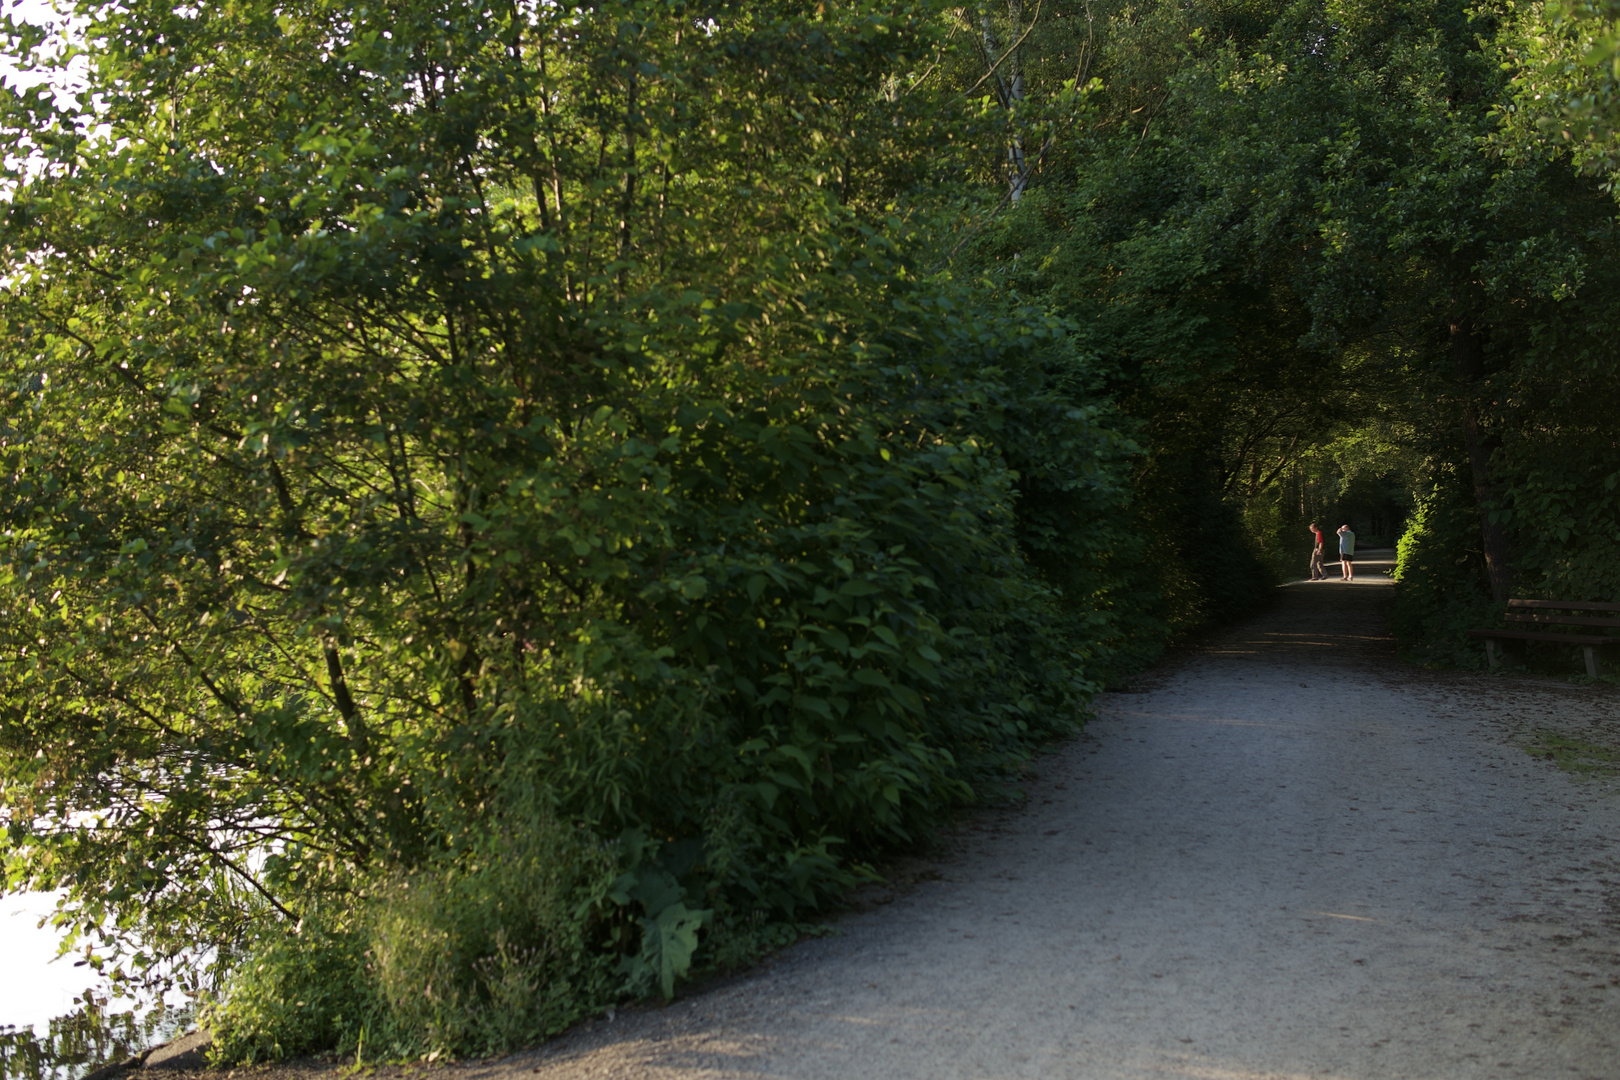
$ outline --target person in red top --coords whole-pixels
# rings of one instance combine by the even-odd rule
[[[1323,532],[1314,521],[1308,526],[1314,535],[1314,545],[1309,562],[1309,570],[1310,580],[1322,580],[1326,576],[1322,565],[1323,542]]]

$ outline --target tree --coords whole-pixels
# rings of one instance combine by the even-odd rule
[[[1502,45],[1514,68],[1512,99],[1502,103],[1507,144],[1520,152],[1536,145],[1570,155],[1579,169],[1611,174],[1620,162],[1620,34],[1617,30],[1620,6],[1608,0],[1539,0],[1506,5],[1507,23]]]
[[[1080,363],[1057,322],[975,306],[960,288],[918,277],[895,201],[950,184],[951,102],[905,89],[938,51],[933,10],[902,5],[488,5],[424,1],[376,11],[314,0],[300,4],[81,4],[88,86],[74,101],[11,92],[1,121],[13,143],[3,234],[6,425],[0,437],[0,797],[8,887],[65,888],[64,922],[133,962],[210,943],[228,983],[216,1025],[226,1054],[249,1057],[379,1038],[397,1049],[488,1050],[534,1038],[621,993],[670,992],[698,955],[745,957],[771,939],[756,910],[779,924],[839,893],[870,854],[916,841],[941,814],[1076,719],[1087,678],[1019,544],[1014,459],[1032,453],[1067,506],[1113,507],[1125,447],[1053,386]]]

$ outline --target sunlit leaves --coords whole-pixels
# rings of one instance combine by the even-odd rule
[[[1035,460],[1072,514],[1115,504],[1123,447],[1057,386],[1080,365],[1057,324],[1025,313],[984,315],[966,291],[919,277],[897,203],[940,177],[954,104],[875,89],[935,51],[928,9],[893,6],[688,7],[636,1],[586,8],[419,3],[373,11],[314,0],[301,4],[85,6],[96,137],[54,150],[54,166],[23,175],[3,213],[6,420],[0,522],[0,794],[10,829],[6,871],[16,885],[68,888],[81,926],[160,953],[210,943],[248,1001],[277,1002],[275,962],[307,947],[332,985],[367,985],[420,1048],[467,1050],[503,1038],[398,1000],[360,956],[412,956],[475,996],[567,944],[573,990],[544,1022],[559,1023],[626,987],[598,984],[602,957],[641,957],[667,994],[709,934],[758,910],[789,920],[847,885],[855,859],[913,840],[1042,736],[1072,725],[1086,679],[1020,546],[1015,464]],[[544,920],[480,885],[522,814],[554,825],[557,882]],[[633,917],[597,886],[606,863],[636,869],[625,830],[703,853],[681,875],[682,899]],[[19,137],[44,127],[39,100],[12,96],[0,122]],[[443,904],[481,911],[463,953],[438,948],[459,933]],[[279,1011],[234,1046],[284,1048]],[[363,1022],[348,1012],[298,1037],[349,1039]],[[87,114],[66,106],[50,123],[83,126]]]

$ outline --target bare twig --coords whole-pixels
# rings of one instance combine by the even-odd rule
[[[988,79],[994,77],[1001,64],[1019,48],[1032,31],[1038,20],[1043,0],[1039,0],[1030,22],[1016,41],[1002,54],[1000,58],[989,64],[987,72],[971,87],[958,96],[963,97],[969,96]],[[1005,93],[999,93],[1000,87],[998,78],[998,95],[1006,105]],[[985,51],[984,55],[987,63],[990,55]]]

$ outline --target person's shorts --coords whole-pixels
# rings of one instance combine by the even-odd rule
[[[1351,553],[1341,551],[1338,556],[1339,560],[1343,562],[1353,562],[1353,554]]]

